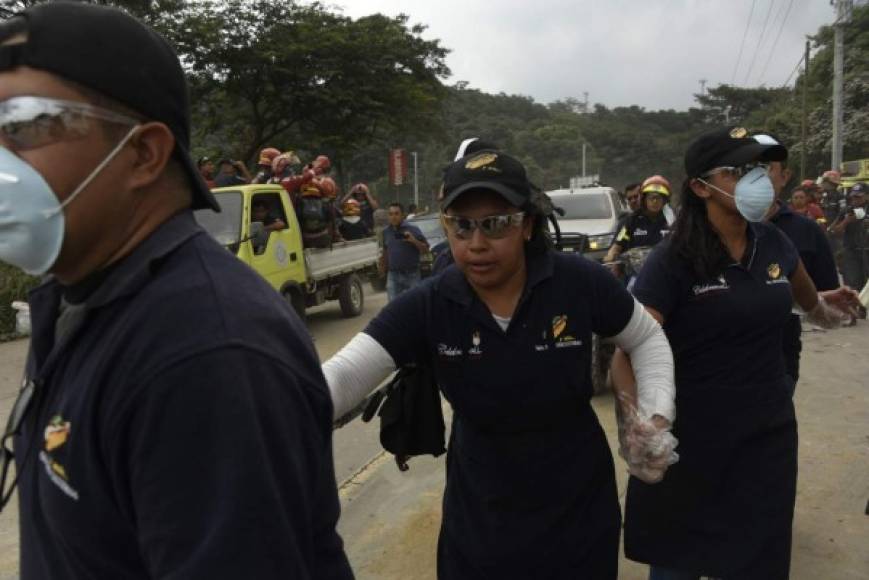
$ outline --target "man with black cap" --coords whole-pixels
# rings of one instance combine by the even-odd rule
[[[32,7],[0,24],[0,257],[34,275],[51,274],[29,297],[34,331],[24,379],[0,447],[2,504],[18,483],[22,579],[119,578],[352,578],[335,526],[339,511],[331,453],[331,404],[316,355],[300,321],[269,286],[212,240],[195,222],[191,209],[220,211],[189,154],[189,106],[184,74],[171,47],[153,31],[119,10],[81,3],[51,2]]]
[[[766,219],[780,229],[793,243],[808,274],[819,291],[834,290],[840,286],[835,262],[829,242],[824,232],[814,219],[795,213],[780,197],[792,175],[787,165],[788,151],[775,136],[764,134],[757,134],[752,137],[761,144],[780,145],[781,149],[774,146],[772,158],[768,159],[769,173],[776,199],[768,212]],[[799,377],[799,365],[801,349],[801,323],[800,314],[795,312],[791,314],[783,332],[782,339],[785,366],[788,376],[792,379],[794,390]]]
[[[847,207],[840,212],[830,229],[834,235],[842,236],[843,256],[843,277],[846,284],[858,290],[862,289],[869,276],[869,220],[866,219],[867,215],[866,206],[867,183],[859,182],[852,186],[847,195]]]

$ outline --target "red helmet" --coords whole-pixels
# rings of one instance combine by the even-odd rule
[[[822,175],[822,179],[830,182],[836,185],[839,185],[841,180],[841,176],[839,172],[835,170],[827,170]]]
[[[266,148],[262,149],[259,156],[258,165],[266,165],[271,166],[273,161],[280,153],[278,149],[271,147]]]
[[[317,186],[322,193],[322,196],[326,198],[335,198],[337,193],[337,186],[334,180],[329,177],[319,177],[314,180]]]
[[[313,161],[312,166],[317,169],[318,169],[323,173],[327,172],[331,168],[331,164],[330,159],[324,155],[320,155]]]
[[[653,192],[661,194],[669,197],[671,193],[671,186],[668,180],[662,176],[658,175],[654,175],[644,180],[641,187],[641,193]]]
[[[368,186],[364,183],[359,183],[354,184],[351,189],[351,193],[356,194],[360,193],[364,194],[368,194],[369,190]]]

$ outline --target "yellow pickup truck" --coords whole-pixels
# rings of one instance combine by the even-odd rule
[[[279,185],[263,184],[212,189],[223,210],[219,214],[210,210],[195,211],[197,222],[222,245],[265,278],[274,289],[281,293],[304,320],[305,308],[321,304],[328,300],[338,300],[342,313],[346,317],[359,316],[364,305],[363,280],[377,277],[378,244],[375,237],[347,242],[338,242],[327,248],[303,248],[301,232],[293,205],[287,192]],[[267,216],[261,221],[254,221],[263,214]],[[286,227],[278,229],[281,221]]]

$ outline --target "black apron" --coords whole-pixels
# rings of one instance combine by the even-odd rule
[[[443,519],[438,548],[438,578],[442,580],[523,579],[616,579],[621,518],[615,482],[613,461],[604,434],[591,409],[586,406],[585,411],[576,411],[576,419],[539,432],[495,432],[479,429],[458,417],[454,419],[447,461],[447,481],[443,504]]]

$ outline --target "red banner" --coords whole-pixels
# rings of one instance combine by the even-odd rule
[[[408,182],[408,156],[406,150],[402,149],[391,149],[389,156],[389,180],[391,185],[396,186],[400,186]]]

